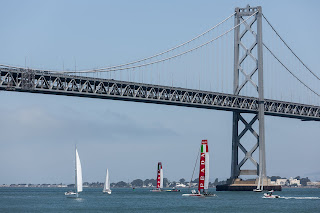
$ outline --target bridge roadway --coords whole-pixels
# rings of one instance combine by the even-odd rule
[[[31,71],[26,69],[3,66],[0,66],[0,90],[60,95],[93,98],[108,99],[149,103],[211,109],[229,111],[258,114],[258,99],[254,97],[238,96],[236,95],[189,89],[131,82],[121,81],[110,79],[93,78],[73,75],[62,74],[45,71],[35,70]],[[320,106],[304,105],[304,104],[265,99],[265,115],[300,119],[306,121],[320,121]]]

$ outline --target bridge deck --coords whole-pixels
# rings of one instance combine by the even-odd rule
[[[254,97],[239,96],[230,94],[217,93],[208,91],[194,90],[190,89],[138,83],[133,82],[119,81],[111,79],[90,78],[86,77],[62,74],[39,71],[35,71],[31,72],[20,68],[14,68],[0,67],[0,90],[60,95],[73,96],[92,98],[109,99],[149,103],[171,105],[199,108],[214,109],[228,111],[236,111],[244,113],[252,113],[256,114],[258,111],[258,99]],[[316,106],[273,100],[265,100],[265,115],[293,118],[304,120],[309,120],[320,121],[320,107]]]

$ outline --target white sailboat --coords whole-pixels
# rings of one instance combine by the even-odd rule
[[[76,189],[75,192],[71,191],[67,192],[65,192],[65,195],[68,197],[78,197],[79,195],[79,193],[83,191],[82,180],[82,171],[81,164],[79,156],[77,149],[76,147],[75,150],[75,185]]]
[[[200,163],[199,180],[198,187],[198,191],[194,190],[191,191],[191,194],[183,194],[182,196],[194,197],[198,197],[217,196],[214,194],[212,194],[208,192],[209,178],[209,157],[208,144],[207,140],[202,140],[201,145]]]
[[[259,174],[258,184],[256,189],[253,189],[254,192],[262,192],[263,188],[263,181],[261,186],[260,187],[261,179],[260,175]]]
[[[108,169],[107,168],[106,177],[106,178],[103,189],[103,193],[111,194],[110,184],[109,175]]]

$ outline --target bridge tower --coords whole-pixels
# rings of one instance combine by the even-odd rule
[[[243,23],[244,29],[240,31],[240,26],[236,27],[234,31],[234,89],[233,91],[234,95],[241,95],[240,93],[247,84],[251,84],[256,89],[254,89],[259,101],[258,104],[259,107],[258,114],[251,119],[246,118],[245,113],[237,112],[233,112],[232,152],[231,173],[230,184],[241,175],[260,175],[263,181],[266,177],[265,144],[264,105],[263,69],[263,53],[262,30],[262,9],[260,6],[256,7],[250,7],[249,5],[245,8],[235,8],[235,26],[238,25],[251,15],[252,17]],[[248,134],[253,134],[255,144],[247,150],[242,143],[243,136]],[[253,164],[255,169],[242,169],[243,165],[249,160]],[[244,65],[244,60],[250,60],[254,66],[252,70]],[[259,147],[259,163],[254,159],[253,154]],[[252,43],[248,44],[244,42],[246,37],[250,36],[254,38]],[[239,159],[239,153],[241,150],[244,154],[243,159]],[[254,124],[259,126],[258,134],[253,127]],[[246,127],[240,132],[239,126],[243,124]]]

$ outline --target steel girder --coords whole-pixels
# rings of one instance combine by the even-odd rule
[[[23,73],[29,71],[26,69],[18,69],[14,68],[0,67],[0,89],[10,91],[48,94],[72,96],[106,99],[111,99],[129,101],[150,103],[211,109],[258,114],[258,98],[250,97],[206,91],[188,89],[175,87],[171,87],[131,82],[119,81],[110,79],[92,78],[37,71],[27,78],[31,81],[27,83],[27,89],[22,87]],[[266,115],[293,118],[304,120],[309,120],[320,121],[320,106],[316,106],[272,100],[265,100],[264,108]]]

